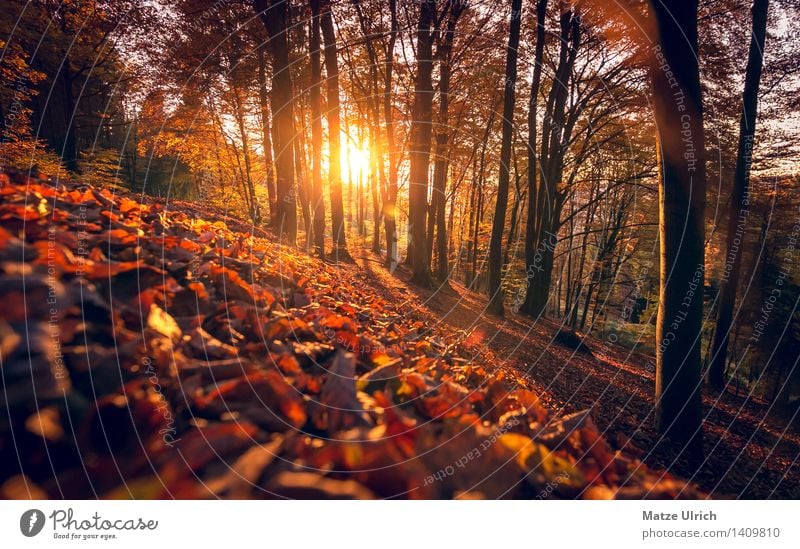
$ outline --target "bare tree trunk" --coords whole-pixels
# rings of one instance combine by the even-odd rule
[[[426,243],[426,221],[428,178],[432,129],[432,115],[433,83],[432,85],[434,28],[436,20],[436,0],[421,0],[419,20],[417,30],[417,68],[410,134],[409,203],[409,216],[411,247],[412,282],[424,286],[432,286]]]
[[[529,105],[528,120],[529,127],[528,142],[528,186],[529,192],[525,239],[525,275],[528,288],[521,310],[530,315],[534,314],[533,294],[530,290],[531,277],[536,268],[538,205],[537,199],[539,194],[536,184],[539,177],[537,149],[537,136],[538,96],[540,90],[544,48],[546,36],[545,22],[548,0],[538,0],[536,5],[537,15],[537,23],[536,41],[534,57],[534,67]]]
[[[394,130],[391,95],[393,79],[394,57],[394,51],[399,29],[397,14],[396,0],[389,0],[391,23],[390,34],[386,52],[386,63],[383,92],[385,128],[386,129],[389,164],[387,199],[383,209],[387,246],[386,267],[393,272],[399,262],[396,211],[396,206],[398,190],[398,164]]]
[[[330,153],[329,170],[330,192],[332,228],[335,258],[340,259],[350,260],[347,250],[342,192],[341,159],[341,137],[339,89],[339,74],[337,56],[337,48],[331,9],[330,0],[322,0],[320,25],[323,39],[326,76],[327,118],[329,134],[329,149]]]
[[[381,107],[379,74],[378,73],[379,60],[374,41],[376,36],[363,12],[361,0],[353,0],[362,34],[365,38],[365,45],[370,62],[369,67],[370,78],[369,85],[369,94],[366,99],[367,105],[366,117],[368,122],[370,149],[371,175],[370,179],[371,183],[373,223],[372,251],[376,254],[380,254],[380,222],[383,216],[382,211],[388,198],[388,188],[384,166],[384,158],[380,132],[380,111]]]
[[[325,209],[322,188],[322,148],[323,132],[322,125],[321,88],[322,77],[321,64],[320,0],[310,0],[311,13],[309,38],[311,83],[309,94],[309,98],[311,110],[312,154],[312,161],[311,196],[313,216],[313,231],[314,249],[317,256],[323,259],[325,254]]]
[[[306,130],[303,121],[303,111],[302,98],[298,97],[295,103],[297,107],[297,114],[300,118],[297,122],[297,137],[295,140],[295,160],[297,197],[299,199],[303,222],[303,227],[306,237],[305,247],[306,251],[310,251],[312,246],[313,232],[311,215],[309,203],[307,168],[306,145]]]
[[[73,173],[80,173],[79,158],[79,149],[75,129],[77,115],[76,110],[77,108],[73,90],[73,80],[74,78],[66,52],[63,57],[64,61],[61,69],[62,93],[64,104],[64,113],[65,133],[60,156],[67,170]]]
[[[288,0],[255,0],[256,13],[260,16],[270,38],[268,43],[272,59],[272,79],[271,102],[273,119],[276,162],[276,171],[277,225],[282,237],[292,246],[296,244],[297,224],[293,150],[296,133],[294,122],[293,90],[289,62],[288,30],[289,6]]]
[[[509,264],[511,251],[514,246],[519,218],[519,213],[521,206],[525,198],[521,190],[521,176],[518,169],[517,157],[514,153],[515,172],[514,179],[514,202],[511,211],[510,225],[507,237],[506,246],[503,257],[503,267]]]
[[[258,53],[258,73],[259,99],[261,115],[262,131],[262,146],[264,153],[264,158],[266,175],[265,180],[265,185],[267,189],[269,204],[270,225],[274,224],[277,218],[276,211],[277,204],[275,184],[275,176],[270,123],[269,96],[267,88],[266,71],[266,61],[263,50],[259,48]]]
[[[449,161],[449,96],[452,56],[452,49],[456,25],[466,6],[464,2],[456,1],[447,3],[450,11],[445,31],[438,52],[440,70],[439,91],[439,110],[437,124],[436,146],[431,203],[428,237],[428,253],[432,254],[434,239],[434,226],[436,234],[437,265],[436,270],[437,277],[442,284],[446,283],[448,272],[447,242],[445,217],[446,207],[446,186]]]
[[[573,247],[574,243],[575,225],[574,215],[575,205],[574,194],[570,199],[570,208],[569,235],[567,245],[566,277],[565,302],[565,316],[569,322],[569,314],[572,308],[573,286],[573,258],[574,254]]]
[[[482,145],[479,163],[479,168],[477,172],[477,181],[476,185],[477,193],[477,206],[475,210],[475,223],[473,231],[472,252],[472,260],[471,271],[468,284],[472,290],[476,282],[476,276],[478,245],[479,228],[482,220],[483,202],[484,198],[483,193],[483,187],[485,174],[486,160],[486,155],[489,137],[491,133],[494,121],[497,114],[497,104],[492,104],[490,113],[484,133],[482,141]]]
[[[373,160],[373,182],[372,186],[373,228],[372,251],[376,254],[380,254],[381,230],[381,185],[383,177],[383,168],[382,166],[379,141],[379,127],[376,120],[376,124],[371,126],[370,130],[373,154],[371,156]]]
[[[702,454],[701,407],[700,393],[701,377],[700,347],[703,308],[704,268],[704,236],[705,180],[703,115],[697,53],[697,0],[675,0],[668,6],[656,1],[651,5],[658,38],[652,50],[650,71],[653,89],[653,105],[658,131],[660,228],[660,277],[659,306],[656,329],[657,353],[656,378],[656,425],[660,432],[678,444],[685,444],[694,459]]]
[[[564,195],[558,187],[563,175],[563,157],[569,138],[565,121],[565,107],[568,94],[568,83],[571,77],[580,41],[580,19],[573,9],[563,4],[560,20],[561,44],[556,73],[547,102],[542,130],[542,145],[540,157],[540,174],[536,202],[536,216],[533,222],[533,237],[534,247],[532,261],[528,267],[526,275],[529,281],[524,310],[527,314],[536,317],[545,314],[551,282],[554,256],[560,225],[560,216]]]
[[[254,185],[252,179],[252,168],[248,133],[245,122],[244,107],[240,89],[235,81],[235,74],[231,74],[231,85],[234,102],[235,111],[234,115],[236,119],[242,142],[242,152],[245,172],[243,181],[247,196],[248,211],[249,219],[254,223],[259,223]]]
[[[472,243],[473,226],[475,219],[477,196],[478,179],[477,170],[477,157],[473,162],[471,183],[470,190],[468,208],[467,237],[466,263],[463,267],[464,281],[465,286],[470,284],[469,271],[468,266],[471,264],[474,253],[474,249]]]
[[[752,11],[752,31],[746,71],[740,127],[737,158],[731,198],[726,241],[725,267],[723,272],[718,315],[709,357],[707,357],[708,367],[707,381],[713,387],[722,388],[724,384],[728,342],[733,316],[741,265],[741,248],[743,247],[744,229],[749,212],[749,179],[757,111],[759,85],[762,71],[769,0],[754,0]]]
[[[509,39],[508,44],[505,77],[504,107],[502,125],[502,136],[497,195],[489,251],[489,265],[488,292],[489,302],[487,308],[490,313],[503,315],[503,292],[501,287],[502,267],[502,238],[505,226],[510,174],[511,149],[513,134],[513,121],[516,95],[517,61],[520,36],[522,0],[512,0],[511,7]]]
[[[476,292],[477,278],[477,264],[479,237],[480,224],[482,220],[484,195],[483,194],[483,173],[481,172],[479,179],[477,193],[478,191],[475,225],[473,235],[473,242],[472,247],[473,249],[470,282],[469,283],[469,288]]]

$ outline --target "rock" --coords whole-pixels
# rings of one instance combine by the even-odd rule
[[[561,329],[556,335],[554,339],[555,342],[561,345],[581,353],[588,354],[589,356],[593,356],[593,354],[589,347],[584,343],[583,338],[573,331],[565,329]]]

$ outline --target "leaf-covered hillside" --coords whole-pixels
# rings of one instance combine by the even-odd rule
[[[699,497],[701,493],[664,473],[653,471],[629,455],[612,450],[585,413],[553,418],[521,377],[494,364],[474,362],[464,346],[469,334],[441,333],[355,279],[356,264],[339,265],[321,262],[232,217],[188,203],[166,203],[69,182],[11,181],[6,177],[0,190],[0,322],[3,393],[0,446],[4,466],[0,474],[3,497],[106,498],[268,498],[530,498]]]

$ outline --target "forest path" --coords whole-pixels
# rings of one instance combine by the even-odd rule
[[[720,396],[703,393],[704,460],[700,468],[677,456],[676,449],[663,442],[653,427],[655,377],[653,370],[654,359],[610,342],[587,337],[583,340],[593,354],[573,350],[553,341],[560,325],[548,319],[534,320],[507,310],[504,319],[486,313],[486,296],[472,291],[456,281],[448,287],[424,289],[409,284],[410,272],[402,265],[392,274],[385,269],[379,257],[362,248],[354,257],[359,268],[356,274],[387,298],[412,310],[423,319],[449,330],[463,330],[472,334],[468,339],[468,349],[485,365],[513,369],[523,375],[527,384],[540,395],[544,404],[559,414],[587,410],[605,438],[620,448],[626,445],[629,452],[640,453],[641,459],[650,466],[665,469],[677,476],[696,482],[713,497],[768,498],[800,498],[800,434],[770,413],[770,404],[763,400],[727,392]]]

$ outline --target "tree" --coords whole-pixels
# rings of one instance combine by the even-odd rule
[[[7,0],[0,15],[0,27],[8,45],[2,53],[19,47],[26,53],[30,68],[45,77],[32,83],[30,102],[26,102],[37,139],[42,139],[61,157],[63,165],[71,172],[91,171],[94,160],[103,149],[121,148],[121,138],[124,134],[114,130],[125,125],[122,96],[127,92],[124,56],[119,44],[126,41],[137,27],[148,25],[155,8],[124,0],[102,3],[79,0],[56,2],[45,0]],[[3,81],[3,85],[12,86],[12,81]]]
[[[320,23],[324,46],[324,54],[326,74],[326,88],[328,133],[330,157],[329,164],[329,177],[332,229],[335,259],[349,259],[347,248],[344,220],[344,211],[342,193],[341,158],[341,137],[339,89],[339,76],[336,39],[334,29],[330,0],[321,0],[321,16]]]
[[[360,93],[359,105],[364,105],[369,137],[370,163],[370,178],[372,195],[373,215],[373,228],[372,252],[379,255],[380,249],[382,210],[388,199],[388,187],[384,164],[383,144],[380,119],[381,103],[381,79],[379,75],[379,68],[380,64],[377,44],[382,34],[375,31],[372,26],[373,18],[366,14],[361,0],[353,0],[361,32],[365,38],[364,43],[368,58],[368,76],[366,85],[359,77],[357,67],[353,66],[351,56],[347,54],[351,77]]]
[[[44,143],[33,137],[31,127],[31,117],[32,111],[28,104],[37,92],[35,84],[44,79],[46,75],[30,68],[26,53],[17,46],[12,46],[0,39],[0,49],[5,52],[0,59],[0,79],[5,82],[14,83],[13,87],[9,86],[0,86],[0,167],[31,167],[38,164],[46,174],[57,173],[61,167],[60,159],[54,155],[41,152],[45,149]]]
[[[507,207],[510,175],[511,152],[515,103],[516,97],[517,61],[520,36],[522,0],[512,0],[511,6],[510,25],[504,86],[504,102],[502,126],[502,136],[497,196],[489,250],[488,311],[502,316],[504,295],[501,287],[502,267],[502,239],[505,226],[505,219]]]
[[[254,223],[260,222],[260,216],[252,174],[253,169],[249,139],[249,132],[246,124],[245,113],[245,100],[240,79],[241,68],[239,56],[241,49],[241,42],[235,34],[230,38],[233,50],[228,60],[228,68],[230,88],[235,117],[239,132],[242,148],[242,155],[244,163],[244,172],[243,183],[245,190],[244,194],[248,208],[249,219]]]
[[[667,5],[654,1],[651,6],[656,42],[650,57],[650,74],[653,96],[653,107],[657,128],[659,163],[660,257],[659,307],[656,328],[656,425],[660,432],[675,442],[684,444],[695,459],[702,453],[701,406],[700,396],[701,374],[700,347],[703,309],[705,180],[703,111],[697,55],[697,0],[680,0]]]
[[[737,157],[730,204],[726,240],[725,264],[719,296],[719,308],[711,348],[707,360],[708,366],[707,381],[713,387],[720,388],[724,386],[728,344],[733,318],[733,309],[735,304],[741,265],[741,249],[744,230],[744,226],[749,215],[749,181],[758,102],[758,93],[763,63],[769,0],[755,0],[752,9],[752,27],[743,94]]]
[[[569,89],[580,43],[580,18],[574,9],[560,2],[560,39],[558,63],[545,108],[539,157],[540,162],[535,201],[531,196],[531,205],[535,207],[531,230],[533,235],[528,253],[530,260],[527,266],[528,285],[525,300],[524,311],[535,318],[545,313],[548,300],[552,274],[554,253],[557,242],[561,211],[566,195],[561,185],[566,152],[571,141],[575,122],[586,104],[586,99],[573,103],[569,113],[567,107]],[[587,129],[587,139],[593,130]]]
[[[261,120],[262,136],[262,146],[264,158],[265,170],[265,185],[267,189],[269,205],[270,225],[274,225],[275,221],[277,217],[276,212],[277,202],[275,184],[274,162],[272,145],[269,101],[269,97],[266,74],[266,58],[263,49],[259,48],[258,53],[258,73],[259,103]]]
[[[312,186],[311,195],[313,210],[313,231],[315,252],[320,258],[325,256],[325,212],[322,188],[322,143],[323,135],[322,122],[321,93],[320,89],[322,79],[320,54],[321,42],[320,17],[320,0],[310,0],[311,16],[309,21],[310,29],[310,57],[311,71],[310,102],[312,121]]]
[[[466,3],[459,0],[448,0],[449,16],[437,54],[440,68],[439,81],[439,110],[438,114],[432,197],[428,225],[427,254],[432,257],[435,231],[437,259],[436,275],[441,283],[445,283],[448,276],[447,240],[445,219],[446,205],[446,187],[448,168],[450,160],[448,143],[451,130],[448,125],[450,85],[453,41],[458,20],[466,7]]]
[[[536,41],[534,57],[534,65],[528,115],[528,144],[527,148],[528,158],[528,211],[526,223],[525,242],[525,276],[529,277],[535,272],[537,247],[536,236],[538,203],[536,202],[538,195],[536,182],[540,179],[537,164],[537,135],[538,97],[540,92],[544,50],[546,35],[546,17],[548,0],[538,0],[536,6]],[[528,290],[522,310],[529,315],[535,315],[534,298],[534,293]]]
[[[390,20],[389,38],[386,48],[386,64],[384,74],[383,101],[384,105],[384,122],[386,134],[389,161],[387,198],[383,208],[387,248],[386,266],[392,272],[399,262],[398,251],[397,219],[398,177],[398,155],[395,149],[395,127],[392,110],[392,93],[394,65],[394,52],[399,30],[396,0],[389,0]]]
[[[296,130],[294,120],[294,102],[289,60],[288,32],[289,0],[255,0],[255,11],[260,17],[269,36],[268,44],[272,59],[272,78],[271,101],[273,120],[273,137],[275,152],[277,215],[276,223],[281,233],[290,245],[295,245],[297,232],[297,218],[294,173],[294,141],[296,137]]]
[[[410,248],[412,271],[412,282],[422,286],[432,285],[427,254],[426,237],[426,224],[428,176],[432,130],[433,83],[432,85],[434,28],[436,21],[436,0],[421,0],[419,18],[417,28],[417,68],[410,134],[409,201]]]

